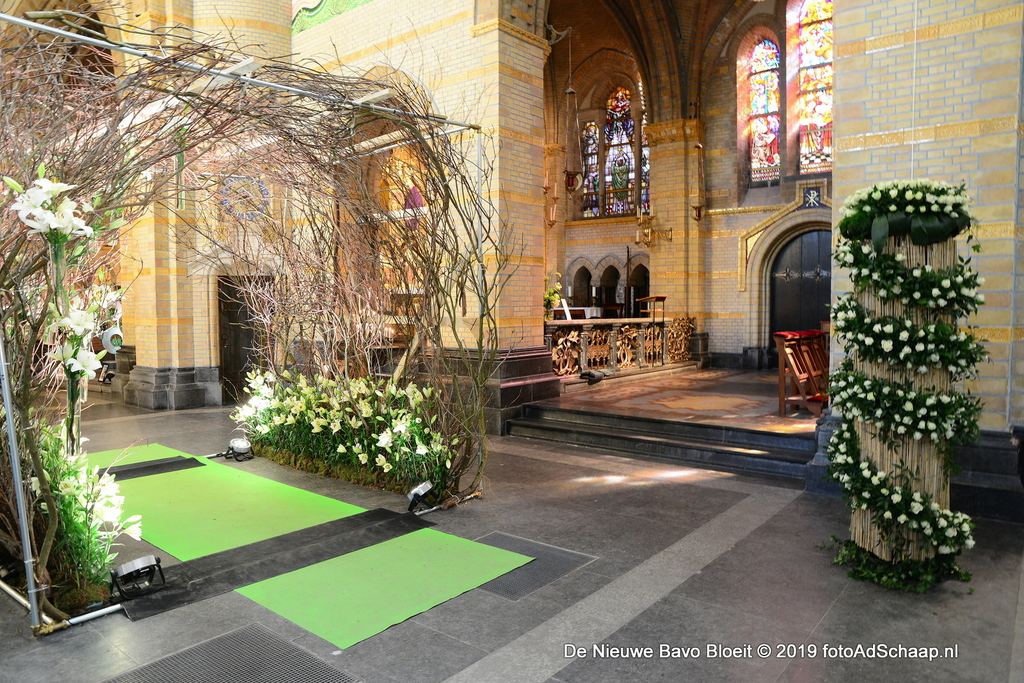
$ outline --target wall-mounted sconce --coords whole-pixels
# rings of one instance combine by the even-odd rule
[[[655,228],[654,216],[648,215],[642,215],[637,217],[637,226],[635,238],[635,244],[642,246],[649,247],[660,240],[668,241],[672,241],[673,237],[673,232],[671,226],[667,229],[659,229]]]

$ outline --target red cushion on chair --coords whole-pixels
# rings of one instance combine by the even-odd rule
[[[809,402],[822,403],[826,400],[826,396],[820,393],[813,395],[806,400]]]
[[[781,331],[773,333],[773,336],[780,337],[785,340],[817,338],[818,337],[824,336],[825,333],[818,330],[804,330],[802,331]]]

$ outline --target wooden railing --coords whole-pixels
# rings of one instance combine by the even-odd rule
[[[613,374],[627,370],[666,365],[667,358],[666,322],[647,318],[623,318],[556,321],[546,321],[545,326],[545,341],[551,353],[553,373],[560,376],[573,376],[587,371],[598,370]]]

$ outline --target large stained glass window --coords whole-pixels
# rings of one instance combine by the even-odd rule
[[[780,126],[780,52],[776,43],[769,39],[762,39],[753,46],[748,58],[749,73],[748,77],[749,103],[748,121],[750,152],[750,178],[752,183],[757,183],[778,180],[780,176],[781,161],[779,140]]]
[[[600,145],[598,125],[591,120],[584,125],[582,135],[581,146],[584,168],[583,172],[584,176],[582,186],[582,214],[584,218],[591,218],[600,216],[600,190],[599,157]]]
[[[620,87],[615,90],[608,100],[604,130],[605,140],[604,180],[605,184],[605,215],[611,216],[628,214],[634,212],[636,172],[634,141],[635,124],[631,110],[630,90]]]
[[[798,32],[798,81],[799,97],[797,110],[799,118],[799,171],[804,174],[831,171],[833,154],[832,144],[833,42],[833,10],[831,0],[804,0],[800,10]]]
[[[604,125],[594,121],[584,122],[581,132],[580,147],[583,166],[583,178],[581,192],[581,217],[586,218],[621,216],[637,213],[650,214],[650,148],[647,136],[647,114],[641,113],[635,119],[630,89],[620,86],[612,92],[606,103]],[[644,108],[642,84],[638,84],[641,112]]]

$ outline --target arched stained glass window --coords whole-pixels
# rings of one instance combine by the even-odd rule
[[[580,133],[580,147],[583,169],[583,178],[581,192],[581,217],[588,218],[607,216],[623,216],[635,213],[649,214],[651,209],[650,194],[651,169],[650,148],[647,136],[647,116],[644,105],[643,84],[638,82],[637,86],[640,100],[640,112],[635,119],[631,91],[625,87],[617,87],[606,100],[604,126],[594,121],[585,122]]]
[[[634,196],[636,177],[636,157],[634,147],[634,137],[635,123],[632,115],[630,93],[628,89],[620,87],[615,90],[608,100],[604,130],[605,140],[605,159],[604,170],[605,192],[605,215],[611,216],[628,214],[635,211]]]
[[[754,183],[778,180],[780,176],[781,161],[779,140],[780,136],[780,52],[777,44],[766,37],[755,44],[748,57],[748,86],[749,98],[748,121],[750,153],[750,180]]]
[[[799,158],[799,169],[802,174],[825,172],[831,171],[833,154],[832,145],[833,59],[833,10],[831,0],[804,0],[800,9],[797,42],[799,66],[798,74]]]
[[[582,134],[581,147],[584,169],[584,177],[582,185],[582,214],[584,218],[600,217],[600,190],[599,157],[600,148],[599,131],[597,124],[590,120],[584,125]]]

